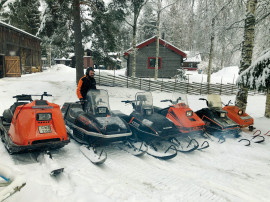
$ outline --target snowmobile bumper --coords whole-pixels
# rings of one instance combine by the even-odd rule
[[[18,145],[12,142],[12,141],[8,135],[6,133],[3,138],[3,142],[4,142],[6,148],[10,154],[21,153],[33,151],[42,151],[54,149],[58,149],[63,147],[71,141],[69,139],[60,141],[62,140],[58,139],[59,140],[43,140],[30,145]]]

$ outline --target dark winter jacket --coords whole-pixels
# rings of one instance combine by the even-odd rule
[[[96,83],[95,79],[90,77],[86,75],[80,79],[77,87],[77,95],[79,99],[83,99],[84,100],[86,99],[86,95],[89,90],[92,89],[96,89]]]

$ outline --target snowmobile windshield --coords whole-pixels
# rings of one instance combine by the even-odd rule
[[[185,104],[187,107],[188,105],[187,95],[178,93],[173,93],[172,98],[173,104],[179,104],[177,103]]]
[[[98,111],[102,111],[103,110],[105,114],[108,111],[110,111],[109,102],[109,98],[108,93],[106,90],[102,90],[102,89],[100,90],[92,90],[88,91],[86,98],[87,101],[86,102],[85,111],[88,113],[96,114]]]
[[[153,102],[152,95],[150,92],[138,92],[136,95],[136,103],[135,103],[137,110],[142,110],[147,108],[151,108],[152,110],[153,106]]]
[[[220,95],[213,94],[209,94],[207,99],[208,101],[208,107],[211,108],[217,108],[221,109],[222,107],[222,102],[220,96]]]

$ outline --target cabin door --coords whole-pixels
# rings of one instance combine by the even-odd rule
[[[5,73],[6,77],[20,77],[21,75],[20,64],[20,60],[19,56],[5,56],[5,65],[6,69]]]

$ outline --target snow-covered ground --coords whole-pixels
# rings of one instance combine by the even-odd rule
[[[203,151],[198,151],[188,154],[179,153],[177,157],[167,161],[159,160],[147,155],[136,157],[113,146],[107,148],[108,157],[106,162],[100,166],[94,165],[79,152],[79,144],[73,141],[62,149],[52,152],[55,159],[59,165],[65,167],[65,171],[62,175],[55,178],[49,176],[46,166],[35,161],[35,155],[23,154],[10,156],[7,152],[2,143],[0,143],[0,164],[11,167],[18,172],[23,173],[27,180],[26,186],[19,192],[10,197],[6,201],[81,201],[163,201],[269,201],[270,195],[269,191],[270,181],[270,140],[268,136],[263,144],[256,144],[246,147],[234,140],[228,140],[222,144],[210,142],[210,147]],[[62,65],[58,65],[41,73],[24,75],[20,78],[6,78],[0,79],[0,91],[1,95],[0,114],[15,101],[12,97],[17,94],[40,94],[46,91],[54,96],[47,99],[60,105],[67,101],[77,101],[76,95],[75,70]],[[265,96],[248,96],[248,103],[247,112],[255,118],[255,126],[265,134],[270,129],[270,120],[263,117],[265,105]],[[123,104],[120,100],[134,99],[135,93],[139,91],[134,89],[117,88],[98,86],[98,88],[107,89],[110,96],[110,105],[112,110],[120,110],[128,115],[132,110],[131,106]],[[188,95],[190,107],[195,111],[206,106],[205,102],[197,100],[202,96]],[[166,103],[160,103],[161,99],[168,98],[171,94],[162,92],[153,92],[154,106],[166,107]],[[224,104],[230,100],[234,101],[235,96],[222,96]],[[253,135],[246,130],[242,135]]]

